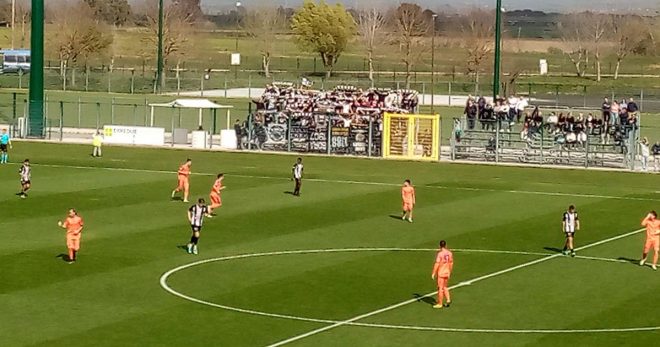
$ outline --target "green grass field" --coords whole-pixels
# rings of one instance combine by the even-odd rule
[[[107,147],[103,159],[93,160],[87,146],[44,144],[16,142],[10,158],[15,163],[28,156],[33,163],[33,190],[25,201],[14,196],[18,189],[17,163],[0,166],[2,280],[0,290],[3,306],[0,334],[1,346],[126,346],[178,346],[182,345],[265,346],[300,336],[291,346],[413,346],[444,343],[448,345],[537,346],[579,345],[588,346],[653,345],[660,336],[660,319],[652,308],[660,285],[660,274],[636,264],[643,242],[643,233],[622,236],[640,228],[639,221],[647,210],[658,209],[658,176],[610,172],[453,165],[307,156],[302,198],[291,197],[290,167],[295,157],[289,156]],[[215,219],[206,220],[197,256],[189,255],[179,247],[187,242],[191,233],[185,216],[188,204],[168,199],[176,178],[172,172],[187,157],[193,158],[192,197],[206,197],[217,171],[226,172],[224,203]],[[432,299],[420,297],[435,291],[430,275],[436,244],[443,238],[455,252],[453,307],[440,311],[431,309]],[[79,262],[69,266],[60,256],[66,252],[63,231],[55,226],[71,206],[78,209],[86,222]],[[583,227],[577,236],[578,258],[560,257],[556,252],[564,243],[559,216],[569,204],[577,205]],[[413,225],[398,219],[400,201],[399,184],[407,177],[417,186],[417,206]],[[190,301],[166,292],[159,282],[164,272],[202,259],[210,261],[175,272],[165,280],[170,289],[206,304]],[[365,250],[244,257],[240,255],[299,250],[340,250],[348,248]],[[251,311],[241,313],[213,306],[214,304]],[[405,248],[409,251],[372,250],[368,248]],[[287,315],[297,319],[276,318],[265,314]]]

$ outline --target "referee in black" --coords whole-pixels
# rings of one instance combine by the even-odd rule
[[[295,180],[295,187],[293,193],[294,196],[300,196],[300,191],[302,183],[303,170],[304,170],[302,162],[302,158],[298,157],[300,158],[297,158],[296,162],[293,166],[292,171],[292,175],[293,175],[292,179]]]

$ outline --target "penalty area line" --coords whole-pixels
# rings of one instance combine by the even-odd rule
[[[318,334],[344,326],[349,326],[358,321],[414,303],[424,298],[430,297],[437,294],[437,290],[423,296],[414,298],[373,311],[366,313],[320,328],[270,344],[268,347],[276,347],[281,346],[313,336]],[[531,261],[495,272],[468,280],[449,287],[450,290],[466,286],[521,269],[551,260],[563,256],[560,252],[556,254],[550,255]],[[634,235],[646,229],[641,228],[636,230],[585,245],[576,249],[576,251],[584,250]]]

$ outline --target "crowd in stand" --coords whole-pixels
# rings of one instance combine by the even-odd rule
[[[349,118],[353,116],[366,115],[381,117],[384,112],[399,113],[411,113],[416,110],[418,103],[418,93],[413,90],[372,89],[364,90],[351,86],[340,86],[328,91],[319,91],[306,88],[298,88],[289,83],[269,84],[260,98],[253,100],[256,104],[258,111],[269,113],[283,112],[292,114],[303,113],[332,113]]]
[[[522,122],[521,139],[531,141],[536,134],[540,134],[542,130],[553,135],[556,143],[570,145],[584,145],[589,137],[596,136],[601,144],[612,144],[623,147],[631,131],[638,128],[639,107],[632,97],[628,101],[612,102],[605,98],[602,107],[602,113],[598,115],[593,113],[552,112],[545,117],[539,107],[531,107],[527,99],[523,96],[519,97],[514,95],[507,98],[496,97],[492,104],[483,97],[474,98],[470,96],[467,100],[464,113],[467,119],[467,128],[474,131],[478,120],[481,125],[481,130],[500,130],[510,132],[514,124]]]

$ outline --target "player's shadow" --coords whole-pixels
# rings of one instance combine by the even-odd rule
[[[549,251],[555,253],[559,253],[563,252],[563,250],[555,247],[544,247],[544,250]]]
[[[635,265],[638,265],[639,261],[639,259],[634,259],[623,257],[619,257],[618,260],[625,261]]]
[[[172,197],[171,200],[172,201],[183,201],[183,198],[178,196],[174,196],[176,197]]]
[[[284,191],[283,194],[288,195],[293,195],[295,194],[291,191]]]
[[[187,245],[177,245],[176,248],[186,251],[187,251]]]
[[[413,297],[418,300],[415,301],[419,302],[424,303],[432,306],[436,304],[436,301],[432,297],[426,296],[421,295],[421,294],[416,293],[412,295],[414,296]]]
[[[68,254],[61,253],[57,255],[56,258],[60,258],[62,261],[67,262],[69,261],[69,258]]]
[[[401,215],[396,215],[393,214],[389,215],[390,218],[398,220],[402,220],[402,219]]]

